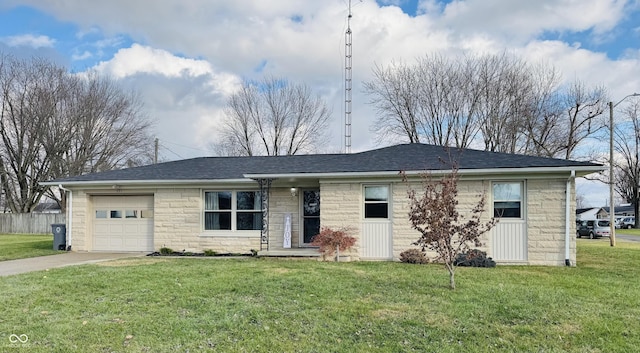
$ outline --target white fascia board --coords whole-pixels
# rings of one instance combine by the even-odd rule
[[[521,168],[502,168],[480,169],[462,169],[458,170],[458,175],[492,175],[515,174],[559,174],[570,173],[574,171],[578,174],[585,175],[605,170],[606,168],[602,166],[566,166],[562,167],[543,167]],[[243,176],[247,178],[254,179],[268,178],[277,179],[296,178],[300,179],[309,178],[345,178],[350,177],[354,178],[361,177],[387,177],[400,175],[400,171],[381,171],[379,172],[348,172],[326,173],[301,173],[279,174],[244,174]],[[427,172],[434,175],[439,175],[451,173],[451,170],[428,170]],[[405,171],[405,175],[419,175],[425,173],[424,169],[419,171]]]
[[[67,186],[129,186],[172,185],[196,185],[219,184],[254,184],[256,179],[309,179],[332,178],[359,178],[382,177],[396,177],[400,175],[400,171],[380,171],[378,172],[344,172],[322,173],[294,173],[272,174],[244,174],[245,179],[225,179],[165,180],[112,180],[90,181],[72,181],[62,182],[58,181],[40,182],[39,184],[45,186],[56,186],[60,185]],[[575,172],[577,177],[605,170],[605,166],[564,166],[561,167],[505,168],[471,169],[462,169],[458,170],[458,175],[482,175],[535,174],[559,174]],[[452,170],[433,170],[427,172],[433,175],[442,175],[450,173]],[[417,171],[405,171],[406,175],[418,175],[423,174],[425,170]]]
[[[122,186],[137,186],[160,185],[204,185],[213,183],[228,184],[234,183],[245,184],[252,184],[257,182],[255,180],[247,179],[218,179],[204,180],[200,179],[194,180],[128,180],[94,181],[78,181],[56,182],[41,182],[40,185],[47,186],[56,186],[60,185],[67,186],[111,186],[115,185]]]

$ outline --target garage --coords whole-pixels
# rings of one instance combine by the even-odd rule
[[[93,251],[138,251],[142,252],[154,250],[153,241],[153,196],[92,196],[93,210]]]

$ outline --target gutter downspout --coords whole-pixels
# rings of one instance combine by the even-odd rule
[[[572,170],[570,176],[567,180],[566,188],[566,192],[565,228],[565,266],[571,266],[570,258],[571,230],[570,215],[571,217],[571,191],[572,181],[575,180],[575,170]]]
[[[72,212],[73,198],[73,194],[71,190],[63,187],[61,183],[58,186],[60,190],[64,191],[69,193],[69,197],[67,200],[67,211],[68,215],[67,220],[68,226],[66,227],[67,231],[66,245],[66,249],[68,252],[71,248],[72,232]]]

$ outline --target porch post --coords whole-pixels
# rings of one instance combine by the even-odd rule
[[[266,178],[264,179],[258,179],[257,181],[260,187],[260,192],[262,203],[262,226],[261,233],[260,250],[269,250],[269,196],[271,184],[274,179]]]

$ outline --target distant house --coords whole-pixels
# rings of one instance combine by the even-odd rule
[[[581,209],[576,209],[576,220],[584,220],[605,219],[608,217],[608,209],[602,208],[585,208]]]
[[[451,165],[441,161],[453,161],[459,166],[459,206],[470,210],[483,192],[487,194],[487,219],[493,215],[503,215],[498,225],[482,238],[484,250],[500,264],[554,265],[575,264],[575,178],[602,170],[601,164],[417,144],[404,144],[352,154],[196,158],[55,180],[43,184],[68,188],[68,241],[74,251],[129,251],[150,252],[164,247],[195,252],[209,249],[219,252],[248,252],[254,248],[264,255],[310,251],[311,240],[321,227],[351,227],[358,242],[351,254],[354,260],[395,260],[418,239],[418,233],[411,229],[408,220],[407,185],[401,181],[400,171],[405,171],[414,187],[419,187],[420,175],[426,170],[435,177],[451,172]]]
[[[614,207],[614,214],[617,216],[635,216],[634,204],[626,204],[624,205],[619,205]],[[603,207],[602,209],[608,214],[610,208],[608,207]]]

